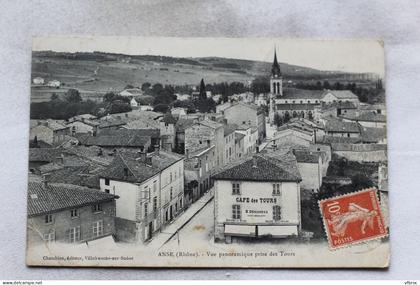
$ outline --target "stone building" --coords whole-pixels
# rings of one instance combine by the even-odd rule
[[[42,241],[46,243],[58,242],[73,243],[80,243],[115,235],[114,219],[115,215],[115,200],[118,196],[79,186],[67,184],[54,184],[44,181],[42,182],[29,182],[28,187],[28,220],[27,224],[28,230],[27,234],[29,243]]]
[[[177,154],[160,151],[157,150],[153,153],[146,154],[145,152],[139,153],[135,157],[131,154],[118,153],[112,163],[105,171],[100,174],[100,187],[101,191],[118,195],[121,198],[117,201],[116,208],[116,226],[118,239],[133,242],[144,242],[152,238],[153,235],[166,224],[173,220],[184,209],[184,158]]]
[[[298,235],[301,229],[300,184],[301,179],[295,157],[289,152],[284,153],[272,152],[250,156],[230,166],[213,176],[215,193],[214,211],[215,217],[215,224],[214,237],[216,241],[223,240],[230,243],[233,237],[267,237],[278,238]]]

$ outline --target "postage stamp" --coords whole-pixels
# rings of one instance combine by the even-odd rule
[[[319,205],[325,229],[328,239],[330,249],[335,249],[383,237],[387,235],[387,230],[384,223],[378,199],[377,190],[374,188],[367,189],[319,201]]]

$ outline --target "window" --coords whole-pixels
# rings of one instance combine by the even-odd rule
[[[273,208],[273,219],[274,221],[278,221],[281,220],[281,210],[280,206],[276,205],[274,205]]]
[[[68,231],[68,238],[67,236],[68,242],[73,243],[80,241],[81,237],[80,230],[80,226],[72,228],[71,227]]]
[[[199,173],[199,177],[203,176],[202,175],[202,168],[200,166]]]
[[[171,187],[170,190],[170,200],[172,200],[173,196],[173,187]]]
[[[179,204],[180,204],[180,208],[182,209],[182,205],[183,201],[181,197]]]
[[[232,183],[232,195],[240,195],[240,184],[238,183]]]
[[[157,188],[157,181],[155,181],[157,180],[153,181],[153,192],[156,192]]]
[[[110,185],[110,180],[107,178],[105,178],[105,185],[108,186]]]
[[[170,183],[172,183],[173,179],[172,172],[170,172]]]
[[[240,205],[232,205],[232,218],[235,219],[241,219],[241,210]]]
[[[148,202],[144,203],[144,218],[147,219],[148,211],[148,203],[146,203]]]
[[[100,204],[95,204],[92,208],[93,212],[98,213],[96,212],[101,212],[102,210],[102,205]]]
[[[71,218],[75,218],[79,216],[78,210],[76,209],[72,209],[70,212],[70,214]]]
[[[105,189],[106,194],[107,193],[110,193],[110,190],[109,189]]]
[[[281,193],[280,184],[278,183],[274,184],[273,185],[273,193],[271,194],[276,195],[281,195]]]
[[[93,231],[93,236],[96,237],[103,235],[103,222],[101,219],[100,221],[94,222],[93,225],[92,229]]]
[[[53,218],[51,214],[47,214],[45,217],[45,223],[48,224],[52,223],[53,222]]]
[[[51,243],[55,241],[55,231],[52,231],[48,233],[43,235],[43,240],[47,243]]]
[[[205,164],[205,171],[207,172],[209,170],[207,161]]]
[[[157,197],[156,195],[153,199],[153,212],[157,212]]]

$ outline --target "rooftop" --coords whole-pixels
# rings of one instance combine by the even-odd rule
[[[358,116],[352,116],[348,115],[342,116],[343,118],[354,121],[376,122],[386,123],[386,116],[375,112],[365,112],[367,113],[363,113]]]
[[[223,125],[224,131],[224,135],[225,137],[231,134],[236,130],[238,126],[235,124],[226,124],[228,125]]]
[[[355,133],[360,133],[359,126],[356,122],[346,122],[338,119],[332,118],[326,122],[325,129],[326,132],[336,132]]]
[[[311,99],[320,100],[323,98],[325,91],[321,90],[309,90],[305,89],[289,88],[283,88],[283,96],[278,95],[276,98],[279,99],[303,99],[301,100],[307,99],[305,100]]]
[[[358,98],[354,93],[349,90],[329,90],[325,91],[325,94],[330,93],[332,94],[339,99],[358,99]]]
[[[27,201],[28,217],[30,217],[59,211],[74,208],[80,207],[103,202],[111,201],[118,197],[111,194],[105,193],[98,190],[94,190],[84,187],[67,184],[53,184],[49,183],[46,187],[43,183],[37,182],[28,182],[28,194]]]
[[[273,153],[260,154],[256,154],[251,157],[247,157],[230,166],[228,166],[213,176],[213,179],[220,180],[260,181],[264,182],[271,181],[284,181],[297,182],[302,181],[297,167],[297,163],[295,158],[285,155],[280,155]]]

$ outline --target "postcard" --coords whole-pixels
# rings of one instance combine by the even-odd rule
[[[26,262],[30,266],[101,267],[308,268],[385,268],[389,266],[389,229],[384,51],[382,42],[377,40],[321,40],[265,38],[169,38],[147,37],[43,37],[33,39],[32,63],[27,206],[27,241]]]

